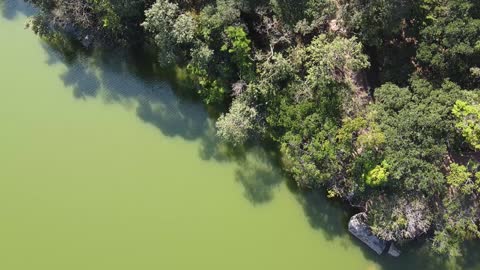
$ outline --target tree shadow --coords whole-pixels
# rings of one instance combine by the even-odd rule
[[[216,132],[213,121],[212,121],[205,132],[204,136],[201,139],[201,146],[199,150],[199,156],[204,160],[214,160],[217,162],[245,162],[247,155],[247,147],[233,147],[233,146],[223,142],[217,137]]]
[[[155,127],[165,136],[174,137],[178,136],[187,140],[201,140],[199,154],[203,160],[214,160],[218,162],[234,162],[238,167],[235,173],[235,178],[244,188],[246,198],[253,204],[267,203],[273,199],[274,190],[284,179],[278,166],[275,162],[275,149],[268,150],[255,144],[243,147],[236,147],[220,142],[216,135],[216,130],[211,115],[216,112],[209,113],[208,109],[196,98],[193,89],[183,86],[178,77],[178,71],[173,68],[169,70],[161,69],[156,62],[156,58],[149,54],[148,49],[144,50],[144,54],[138,52],[132,53],[121,50],[117,50],[108,52],[99,50],[90,52],[86,51],[67,49],[71,45],[49,47],[48,43],[44,48],[48,54],[47,63],[51,65],[61,63],[65,65],[67,69],[60,77],[66,86],[71,89],[75,98],[84,100],[92,98],[98,98],[109,104],[119,104],[128,108],[133,108],[138,118],[144,122]],[[60,41],[60,45],[69,44]]]
[[[214,160],[218,162],[234,162],[238,167],[235,172],[235,180],[243,185],[245,197],[254,205],[267,203],[273,199],[275,189],[285,178],[280,169],[278,158],[278,152],[272,147],[262,147],[255,143],[241,147],[236,147],[220,142],[216,135],[216,131],[212,115],[218,116],[217,108],[207,108],[199,100],[187,77],[182,70],[174,67],[167,69],[161,68],[156,60],[155,50],[148,47],[135,49],[130,51],[120,49],[114,50],[95,50],[86,51],[75,45],[75,42],[56,38],[47,42],[43,47],[47,54],[47,64],[51,65],[60,64],[66,66],[66,71],[61,74],[60,78],[68,89],[72,91],[74,97],[83,100],[97,98],[108,104],[117,104],[129,109],[133,109],[140,120],[158,129],[163,135],[171,137],[180,137],[187,140],[200,140],[199,156],[205,160]]]
[[[177,79],[175,71],[168,71],[162,72],[156,63],[155,57],[145,60],[148,55],[140,57],[125,50],[99,50],[83,51],[67,42],[61,42],[54,44],[47,43],[44,47],[48,55],[47,63],[52,65],[59,63],[65,65],[67,69],[60,77],[66,86],[73,91],[73,96],[78,99],[99,98],[107,104],[119,104],[129,109],[134,108],[139,119],[157,128],[163,135],[171,137],[178,136],[188,140],[194,140],[202,137],[207,129],[209,121],[209,117],[203,105],[192,98],[178,98],[179,92],[172,86]],[[182,87],[177,90],[186,92]]]
[[[462,251],[464,255],[462,258],[461,262],[461,266],[465,269],[480,269],[480,252],[477,251],[480,250],[480,244],[478,240],[467,241],[463,246],[463,250]]]
[[[215,134],[216,131],[214,127],[210,127],[203,138],[200,150],[200,157],[205,160],[214,160],[217,162],[235,162],[238,166],[235,171],[235,180],[242,185],[244,192],[244,197],[254,205],[264,204],[270,202],[274,197],[275,190],[287,178],[283,174],[278,163],[278,153],[274,148],[270,148],[256,143],[248,144],[242,147],[236,147],[219,141]]]
[[[347,229],[347,225],[352,213],[346,209],[345,205],[341,202],[327,199],[324,190],[304,190],[298,187],[296,183],[291,179],[287,183],[289,190],[294,193],[297,200],[303,208],[306,217],[311,227],[315,230],[321,231],[327,240],[332,240],[335,238],[344,236],[348,233]]]
[[[22,0],[0,0],[0,12],[3,18],[7,19],[8,20],[12,20],[16,18],[17,16],[22,15],[27,16],[31,16],[35,14],[36,10],[32,5],[27,3]]]
[[[245,158],[246,159],[236,161],[239,165],[235,173],[236,181],[242,184],[244,191],[244,196],[254,205],[264,204],[271,201],[274,197],[274,192],[285,179],[280,168],[276,163],[274,159],[275,152],[271,150],[269,151],[261,146],[257,146],[250,149],[249,150],[250,155]]]
[[[100,86],[100,82],[97,77],[94,71],[85,64],[77,64],[69,68],[67,72],[61,75],[61,79],[66,87],[73,87],[73,94],[75,98],[79,98],[84,99],[91,97],[96,97],[98,93]]]

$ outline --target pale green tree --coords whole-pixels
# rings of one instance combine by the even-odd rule
[[[145,20],[142,24],[146,31],[152,34],[159,51],[159,63],[165,66],[174,63],[175,59],[174,44],[175,37],[173,33],[174,24],[179,14],[179,10],[178,5],[171,3],[167,0],[157,0],[157,2],[149,9],[145,11]]]
[[[243,102],[238,99],[233,102],[231,107],[228,113],[221,116],[218,120],[216,124],[217,128],[217,134],[222,140],[226,141],[235,145],[239,145],[245,142],[255,127],[255,120],[257,115],[257,111]]]

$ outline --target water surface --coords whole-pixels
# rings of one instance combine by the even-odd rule
[[[114,52],[66,57],[24,28],[25,17],[34,13],[31,8],[17,0],[1,1],[0,32],[2,36],[0,50],[0,269],[25,270],[219,269],[263,270],[268,269],[447,269],[447,265],[435,266],[415,251],[406,252],[401,259],[380,258],[351,238],[345,231],[348,214],[341,208],[323,199],[323,195],[296,191],[276,165],[277,153],[254,147],[243,154],[216,143],[212,121],[204,107],[181,90],[174,73],[159,74],[153,63]]]

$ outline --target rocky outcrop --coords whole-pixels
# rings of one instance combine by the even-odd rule
[[[394,244],[380,239],[373,234],[370,228],[366,223],[366,213],[360,213],[351,217],[348,226],[349,231],[356,237],[373,250],[379,255],[386,253],[392,256],[397,257],[400,255],[400,251],[394,246]]]

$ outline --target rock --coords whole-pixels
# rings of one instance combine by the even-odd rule
[[[390,247],[387,253],[391,256],[395,257],[399,257],[401,253],[400,254],[400,250],[397,249],[393,243],[390,246]]]
[[[368,246],[378,254],[382,254],[386,247],[387,243],[373,235],[370,228],[364,221],[366,218],[366,213],[360,213],[353,216],[350,220],[348,226],[349,231],[356,237]]]
[[[373,234],[369,226],[365,223],[366,217],[366,213],[360,213],[351,217],[348,226],[349,231],[356,237],[377,253],[379,255],[383,254],[388,248],[388,254],[392,256],[397,257],[400,255],[400,251],[392,244],[390,244],[386,241],[380,239]]]

